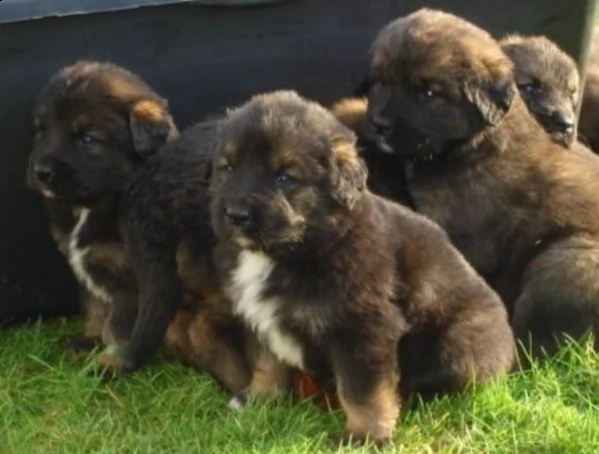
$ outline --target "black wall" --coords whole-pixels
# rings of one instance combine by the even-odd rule
[[[280,88],[293,88],[326,104],[350,92],[359,80],[365,65],[369,44],[378,29],[394,17],[425,5],[442,8],[461,14],[496,34],[512,31],[524,33],[544,33],[557,41],[582,64],[588,15],[594,7],[594,0],[503,0],[499,1],[439,0],[425,2],[413,0],[292,0],[254,8],[216,8],[193,5],[160,6],[126,11],[34,20],[0,25],[0,323],[32,316],[71,313],[76,310],[76,296],[69,270],[56,250],[47,232],[45,216],[37,197],[26,189],[24,180],[29,141],[29,113],[33,97],[47,78],[60,68],[80,58],[110,59],[138,72],[168,100],[180,126],[185,126],[206,114],[231,104],[243,102],[252,93]]]

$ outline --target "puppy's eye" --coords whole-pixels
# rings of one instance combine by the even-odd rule
[[[294,181],[292,177],[286,173],[282,172],[275,176],[275,184],[279,187],[283,187],[287,186]]]
[[[75,139],[77,144],[80,146],[88,146],[96,142],[95,138],[88,134],[82,133],[84,134],[81,134],[77,135]]]
[[[542,90],[541,86],[540,81],[536,80],[535,81],[520,85],[519,87],[521,91],[522,91],[526,94],[531,95],[540,93]]]
[[[422,83],[417,89],[417,94],[420,100],[425,101],[430,101],[442,96],[442,88],[436,84],[426,83]]]

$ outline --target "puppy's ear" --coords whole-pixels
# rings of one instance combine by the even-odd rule
[[[134,150],[140,155],[144,157],[153,153],[168,140],[177,135],[178,132],[173,120],[167,109],[166,101],[145,99],[138,101],[132,105],[129,115],[129,124]]]
[[[372,81],[370,76],[366,73],[355,88],[353,92],[353,96],[359,98],[368,96],[367,95],[369,90],[372,85]]]
[[[484,83],[479,80],[473,82],[466,85],[464,92],[466,97],[478,110],[481,116],[486,123],[493,126],[499,123],[499,122],[510,109],[516,90],[515,85],[511,77],[510,78],[492,82]]]
[[[349,138],[345,135],[333,141],[332,149],[334,158],[334,164],[332,180],[332,192],[334,199],[342,205],[351,210],[359,199],[366,186],[367,175],[368,175],[366,166],[364,162],[358,155],[355,146],[355,137],[352,133]]]

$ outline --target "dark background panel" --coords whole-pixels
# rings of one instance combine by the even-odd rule
[[[26,189],[24,180],[29,141],[29,112],[35,95],[45,80],[60,68],[80,58],[110,59],[137,72],[167,98],[181,127],[225,106],[242,102],[253,93],[280,88],[291,88],[327,104],[350,93],[361,77],[366,64],[368,47],[378,29],[393,18],[425,5],[443,8],[463,15],[496,34],[512,31],[549,34],[579,61],[583,61],[586,20],[593,0],[504,0],[500,1],[436,0],[426,2],[410,0],[290,0],[243,8],[224,8],[182,4],[24,21],[0,24],[0,290],[0,323],[32,316],[71,313],[77,308],[73,282],[67,267],[50,240],[43,211],[37,197]]]

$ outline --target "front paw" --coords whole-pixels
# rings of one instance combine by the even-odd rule
[[[243,394],[239,394],[234,396],[228,401],[227,408],[235,412],[242,412],[246,404],[247,398]]]
[[[129,374],[137,370],[135,363],[128,357],[126,347],[115,344],[111,344],[104,349],[97,360],[97,367],[96,371],[102,378],[106,380],[120,376]]]

